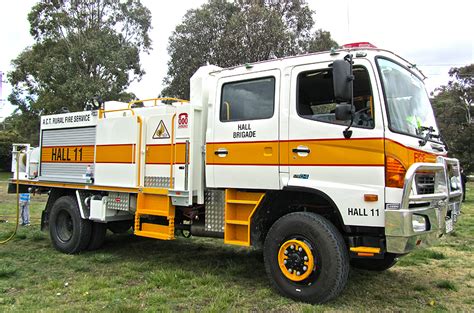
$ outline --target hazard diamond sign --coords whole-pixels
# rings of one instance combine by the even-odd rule
[[[170,138],[169,132],[168,131],[163,121],[164,120],[161,120],[158,125],[158,126],[155,131],[152,138],[155,139],[165,139]]]

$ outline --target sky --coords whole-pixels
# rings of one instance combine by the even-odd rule
[[[449,78],[447,72],[452,67],[459,67],[474,63],[474,34],[472,24],[472,12],[474,12],[474,0],[452,0],[448,1],[436,0],[360,0],[356,1],[344,0],[307,0],[309,7],[315,11],[315,29],[323,29],[331,32],[332,37],[340,44],[367,41],[378,47],[393,51],[418,66],[427,77],[425,83],[429,92],[447,82]],[[187,10],[201,6],[206,0],[180,0],[168,1],[142,0],[143,4],[152,11],[152,28],[150,35],[153,41],[151,54],[142,54],[141,61],[146,73],[141,81],[132,83],[127,90],[133,92],[140,98],[156,97],[163,87],[162,80],[166,76],[168,56],[166,48],[169,36],[182,19]],[[6,73],[12,70],[11,61],[27,47],[34,43],[30,34],[27,16],[31,8],[37,1],[23,0],[21,1],[2,1],[0,13],[0,71]],[[12,89],[8,82],[3,82],[3,93],[0,97],[0,121],[15,109],[5,101]]]

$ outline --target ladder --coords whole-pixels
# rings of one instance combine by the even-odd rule
[[[143,188],[142,192],[138,194],[137,201],[137,209],[135,215],[135,235],[164,240],[171,240],[175,239],[174,232],[175,207],[172,205],[170,197],[168,195],[168,189],[152,188]]]
[[[261,202],[265,194],[262,192],[255,192],[239,191],[235,189],[226,189],[225,198],[225,220],[224,239],[224,243],[229,244],[245,246],[250,246],[250,227],[252,215]]]

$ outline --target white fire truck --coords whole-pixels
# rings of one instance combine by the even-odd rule
[[[461,187],[458,161],[447,156],[423,82],[424,76],[410,63],[391,52],[363,43],[344,46],[338,50],[272,60],[224,69],[214,66],[202,66],[191,79],[191,100],[152,99],[123,103],[105,103],[96,109],[41,117],[40,146],[15,145],[13,149],[21,164],[13,164],[14,177],[10,187],[32,188],[41,193],[50,193],[42,217],[42,228],[48,227],[53,246],[64,253],[76,253],[101,247],[107,228],[115,232],[125,232],[132,227],[135,235],[171,241],[179,231],[191,235],[223,238],[225,244],[263,248],[265,267],[272,285],[282,294],[301,301],[320,303],[335,298],[344,289],[350,266],[381,271],[394,265],[398,257],[420,247],[432,245],[442,235],[451,231],[460,211]]]

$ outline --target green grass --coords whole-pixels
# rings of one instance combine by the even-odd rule
[[[12,173],[10,172],[6,172],[0,171],[0,181],[8,181],[8,179],[12,177]]]
[[[12,265],[13,264],[7,263],[2,263],[4,264],[0,264],[0,279],[6,278],[14,276],[17,272],[17,268]]]
[[[410,266],[428,263],[430,259],[437,260],[447,259],[444,253],[432,250],[436,248],[431,248],[429,249],[418,250],[413,252],[406,257],[401,257],[398,263],[399,266]]]
[[[32,226],[20,228],[14,240],[5,245],[0,245],[0,311],[45,311],[50,312],[77,311],[94,312],[98,311],[113,312],[202,311],[206,312],[239,311],[320,312],[335,311],[339,312],[392,311],[440,311],[464,312],[472,311],[474,283],[474,185],[471,184],[467,202],[463,206],[463,214],[456,226],[456,236],[443,237],[439,244],[429,249],[415,252],[400,259],[399,264],[383,273],[352,270],[346,289],[335,301],[322,305],[311,305],[292,301],[279,295],[271,289],[265,273],[261,251],[224,245],[221,240],[198,238],[179,238],[174,241],[162,241],[136,237],[130,234],[118,235],[108,233],[104,247],[98,251],[72,255],[61,254],[52,248],[47,233],[39,232],[39,217],[46,200],[46,196],[34,196],[31,204]],[[6,238],[13,229],[15,195],[5,195],[6,183],[0,185],[0,219],[7,219],[9,223],[0,223],[0,239]]]
[[[436,283],[436,287],[443,289],[451,290],[453,291],[457,291],[458,289],[456,285],[452,281],[446,280],[442,280],[437,282]]]

